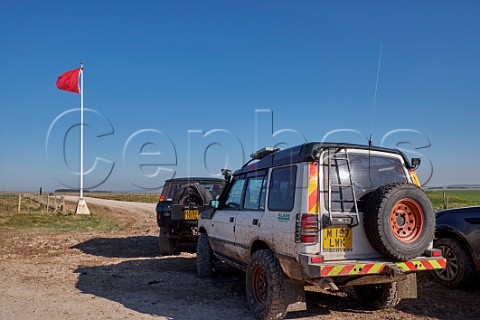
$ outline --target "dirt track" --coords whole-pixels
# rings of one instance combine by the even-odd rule
[[[79,233],[45,234],[38,233],[0,234],[0,319],[120,319],[124,318],[147,319],[253,319],[245,303],[244,284],[244,274],[226,266],[222,266],[215,278],[206,280],[196,277],[195,256],[190,246],[184,245],[178,255],[163,257],[158,256],[154,204],[129,204],[88,199],[89,206],[93,212],[97,205],[110,206],[110,214],[127,223],[126,231],[111,233]],[[419,298],[415,300],[404,300],[394,310],[374,311],[365,310],[350,294],[333,295],[310,288],[307,294],[308,311],[288,314],[288,319],[468,319],[477,318],[479,313],[480,287],[466,291],[448,290],[430,281],[425,277],[419,277]]]

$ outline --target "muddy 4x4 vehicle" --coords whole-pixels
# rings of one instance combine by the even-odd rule
[[[432,246],[435,224],[432,204],[420,187],[413,167],[419,166],[420,159],[412,159],[412,166],[401,151],[360,145],[323,143],[309,143],[282,150],[265,148],[253,154],[251,160],[235,173],[219,200],[211,202],[213,209],[201,213],[198,221],[199,235],[197,246],[197,274],[202,277],[212,276],[216,262],[223,261],[246,272],[246,288],[247,302],[257,319],[281,319],[290,311],[306,310],[304,283],[310,283],[325,289],[335,291],[353,287],[358,297],[374,308],[388,308],[397,305],[401,298],[416,298],[416,272],[444,268],[446,263],[439,250],[434,250]]]
[[[197,229],[198,213],[210,207],[208,205],[211,200],[216,198],[221,192],[225,183],[224,179],[208,178],[176,178],[174,179],[166,180],[156,208],[157,216],[157,223],[160,228],[159,233],[159,244],[160,254],[165,255],[173,254],[175,250],[177,241],[181,239],[189,240],[191,239],[195,240],[198,234]]]

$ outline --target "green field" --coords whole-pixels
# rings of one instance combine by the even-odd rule
[[[89,197],[104,199],[122,201],[137,202],[141,202],[154,203],[158,202],[160,193],[97,193],[94,192],[90,193],[85,193],[84,196]]]
[[[480,206],[480,190],[431,190],[426,192],[433,204],[435,210],[444,210],[444,201],[443,194],[445,194],[448,200],[448,208],[453,208],[469,206]]]

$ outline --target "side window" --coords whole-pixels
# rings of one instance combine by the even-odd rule
[[[265,209],[266,191],[267,187],[267,177],[265,176],[263,180],[261,193],[260,198],[260,209],[263,210]]]
[[[265,206],[265,199],[266,179],[262,175],[258,177],[252,177],[248,179],[247,184],[245,195],[244,205],[244,209],[257,210],[264,210]]]
[[[293,209],[294,203],[295,190],[296,172],[296,166],[290,166],[272,170],[270,181],[270,188],[268,202],[268,206],[269,210],[284,211],[289,211]]]
[[[241,178],[234,181],[227,195],[226,194],[224,209],[235,209],[240,207],[242,195],[243,187],[245,183],[245,178]]]

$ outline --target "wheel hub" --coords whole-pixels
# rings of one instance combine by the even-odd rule
[[[457,276],[459,269],[459,262],[455,253],[450,247],[446,246],[440,246],[439,248],[442,252],[442,256],[446,258],[447,260],[447,264],[445,269],[437,270],[435,271],[437,275],[441,280],[446,281],[451,281]]]
[[[398,215],[400,216],[397,216],[396,222],[398,226],[403,227],[405,225],[406,221],[405,217],[402,215]]]
[[[258,303],[262,304],[266,301],[268,288],[266,276],[264,269],[258,265],[253,272],[252,281],[253,294],[255,299]]]
[[[424,214],[420,205],[416,201],[406,198],[398,201],[393,207],[390,214],[390,226],[394,236],[403,243],[411,243],[418,239],[423,229],[424,221]]]

